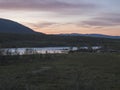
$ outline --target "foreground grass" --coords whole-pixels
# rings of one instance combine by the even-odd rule
[[[17,57],[13,56],[12,57],[10,56],[2,58],[3,59],[9,59],[12,60],[6,63],[8,64],[4,64],[7,62],[3,62],[0,67],[0,90],[120,90],[120,54],[116,54],[110,53],[106,54],[102,53],[97,54],[93,53],[76,53],[74,54],[70,54],[42,55],[22,56]]]

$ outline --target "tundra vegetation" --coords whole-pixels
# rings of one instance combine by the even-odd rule
[[[104,38],[93,37],[81,36],[62,36],[52,35],[48,35],[32,34],[16,34],[4,33],[0,33],[0,47],[3,48],[13,48],[28,47],[50,47],[65,46],[65,47],[67,46],[72,47],[70,46],[75,46],[79,47],[84,46],[103,46],[107,48],[115,49],[120,50],[120,39],[116,39]]]
[[[119,90],[120,88],[120,54],[118,53],[87,53],[75,52],[77,53],[63,54],[42,54],[22,55],[15,55],[13,56],[9,55],[5,56],[1,55],[0,58],[0,90]]]
[[[66,36],[44,35],[32,34],[34,35],[16,34],[0,34],[0,86],[0,90],[120,90],[120,39],[97,38],[89,37],[77,37]],[[107,52],[89,52],[84,50],[84,52],[77,51],[73,53],[69,53],[53,54],[45,53],[47,54],[38,54],[37,52],[27,48],[24,55],[18,55],[20,54],[17,50],[17,48],[24,47],[34,47],[65,46],[70,46],[72,50],[73,45],[79,47],[84,46],[92,46],[94,45],[98,46],[102,46],[107,50],[108,50]],[[11,47],[16,48],[14,56],[9,49],[5,51],[4,52],[3,48],[13,48]],[[110,50],[116,50],[119,52],[109,52],[109,51]],[[2,55],[5,54],[6,52],[6,55]],[[32,54],[27,54],[30,53]]]

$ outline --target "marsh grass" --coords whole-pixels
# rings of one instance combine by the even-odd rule
[[[2,59],[6,59],[6,63],[0,65],[0,90],[120,90],[120,54],[114,53],[75,53],[73,54],[60,54],[34,55],[14,56],[2,57]],[[42,67],[50,67],[50,69],[39,73],[33,74],[32,72],[36,70],[41,70]]]

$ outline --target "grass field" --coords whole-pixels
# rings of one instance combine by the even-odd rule
[[[3,57],[0,59],[5,59],[5,61],[0,67],[0,90],[120,90],[120,54],[112,53],[75,53],[73,54],[65,54],[45,55],[41,55],[21,56],[13,56]],[[8,58],[9,62],[7,62]]]

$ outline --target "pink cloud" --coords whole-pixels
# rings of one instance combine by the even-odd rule
[[[81,12],[79,13],[84,12],[85,12],[86,9],[86,11],[97,8],[97,6],[93,4],[88,3],[84,3],[82,2],[77,4],[73,3],[69,3],[55,0],[9,0],[11,1],[6,0],[2,0],[1,2],[0,0],[0,9],[13,10],[35,10],[44,11],[55,12],[60,13],[64,13],[69,12],[67,13],[71,12],[74,13],[78,12],[76,13]]]

